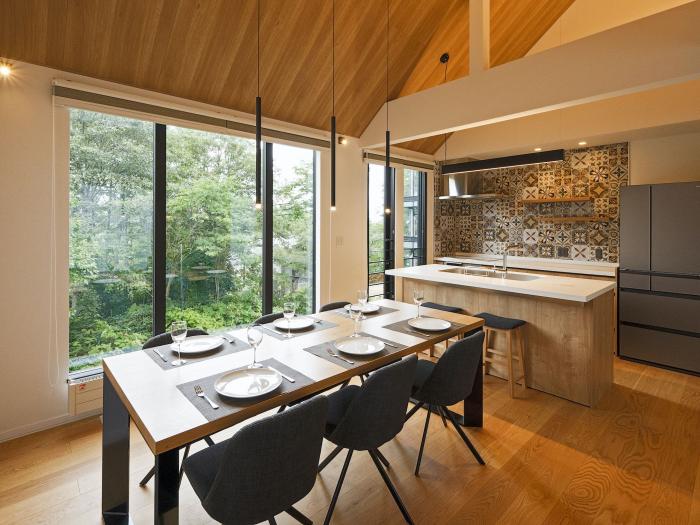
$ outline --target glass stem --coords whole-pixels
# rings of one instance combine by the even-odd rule
[[[181,359],[181,342],[178,342],[178,360],[180,363]]]
[[[256,356],[257,352],[257,345],[254,345],[253,348],[253,365],[255,365],[257,364],[257,360]]]
[[[420,318],[420,311],[421,303],[418,303],[417,313],[417,317]]]

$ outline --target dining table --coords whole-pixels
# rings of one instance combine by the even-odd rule
[[[385,299],[374,302],[381,308],[375,315],[367,314],[359,324],[359,332],[387,343],[386,351],[362,360],[352,359],[353,365],[328,353],[319,353],[317,349],[353,334],[354,319],[342,309],[309,315],[323,327],[296,334],[291,338],[278,338],[266,335],[257,349],[257,361],[273,363],[285,375],[303,379],[263,396],[232,406],[213,389],[204,388],[204,393],[223,408],[213,411],[206,400],[189,395],[191,385],[210,385],[213,378],[251,365],[254,351],[246,343],[246,328],[232,329],[225,336],[239,351],[215,352],[205,359],[198,359],[179,367],[166,367],[145,350],[106,357],[103,361],[102,513],[105,524],[129,524],[129,467],[130,425],[132,421],[155,457],[154,524],[170,525],[179,523],[179,451],[190,444],[259,415],[288,405],[346,383],[354,377],[366,375],[405,356],[430,349],[437,343],[462,336],[483,327],[483,319],[423,307],[420,314],[449,321],[451,327],[439,332],[419,332],[395,327],[417,316],[416,305]],[[477,427],[483,426],[483,374],[478,374],[472,393],[463,401],[463,414],[455,414],[462,426]],[[165,359],[174,359],[174,353],[167,347],[159,347]],[[352,357],[333,352],[342,358]]]

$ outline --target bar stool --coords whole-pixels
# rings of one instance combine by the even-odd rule
[[[509,387],[510,387],[510,396],[515,398],[515,384],[521,381],[523,390],[527,389],[525,368],[524,361],[524,343],[521,329],[527,322],[523,320],[503,317],[488,313],[482,312],[474,316],[485,320],[484,328],[485,334],[483,345],[483,357],[485,372],[488,373],[490,364],[498,360],[506,362],[507,366]],[[489,348],[489,337],[493,332],[505,334],[506,340],[506,348],[505,352],[497,350],[493,348]],[[517,378],[514,377],[513,360],[520,362],[521,375]],[[517,355],[514,355],[514,340],[518,341],[517,350]]]
[[[430,308],[447,312],[459,314],[465,314],[465,312],[462,308],[431,302],[424,302],[421,306],[426,308]],[[429,351],[430,357],[435,357],[435,345],[432,345]],[[449,339],[444,342],[444,349],[445,351],[449,345],[450,341]]]

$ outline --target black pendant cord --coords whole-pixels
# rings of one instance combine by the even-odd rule
[[[385,179],[388,180],[391,174],[390,155],[390,141],[389,118],[389,0],[386,0],[386,123],[385,146]],[[392,207],[389,192],[385,190],[385,213],[387,214],[391,213]]]
[[[262,156],[261,147],[262,143],[261,128],[261,122],[262,112],[260,92],[260,0],[257,3],[257,84],[256,107],[256,129],[255,133],[256,151],[255,180],[255,205],[256,209],[262,209],[262,186],[261,182],[262,176]]]
[[[332,105],[331,128],[331,141],[330,145],[331,149],[331,186],[330,205],[331,211],[335,211],[336,207],[336,145],[337,141],[336,136],[335,96],[335,0],[333,0],[332,7],[332,41],[331,45],[332,51]]]
[[[440,62],[444,64],[444,78],[443,85],[447,80],[447,71],[449,58],[449,54],[447,52],[442,54],[440,58]],[[444,138],[444,158],[443,165],[447,160],[447,143],[448,135],[449,134],[445,133]]]

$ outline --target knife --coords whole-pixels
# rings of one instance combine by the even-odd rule
[[[266,367],[276,372],[281,376],[288,381],[292,383],[295,383],[295,379],[289,376],[284,374],[275,368],[270,366]]]
[[[153,351],[165,362],[167,362],[167,360],[162,353],[158,350],[154,348]]]

